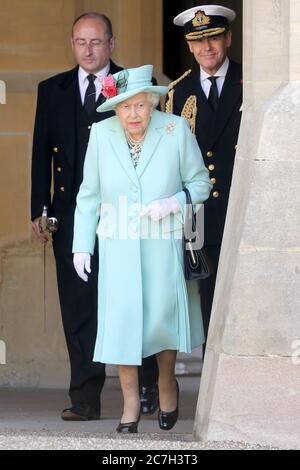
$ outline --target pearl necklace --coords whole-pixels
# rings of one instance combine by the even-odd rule
[[[145,132],[141,139],[137,141],[133,139],[127,134],[126,133],[126,138],[129,149],[134,166],[136,169],[139,160],[142,149],[142,147],[145,137],[146,132]]]

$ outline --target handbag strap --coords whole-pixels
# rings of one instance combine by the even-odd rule
[[[188,189],[187,188],[183,188],[183,190],[186,196],[186,203],[187,205],[186,210],[185,223],[186,227],[191,227],[194,232],[195,232],[196,228],[196,224],[195,215],[193,207],[193,205],[190,193]]]
[[[186,200],[187,204],[191,204],[192,206],[192,202],[189,190],[187,188],[183,188],[183,190],[186,196]]]

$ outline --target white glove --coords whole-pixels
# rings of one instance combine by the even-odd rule
[[[172,213],[174,214],[180,211],[181,207],[175,197],[166,198],[154,201],[147,206],[143,208],[140,214],[141,217],[145,216],[149,216],[153,221],[158,221],[164,218]]]
[[[78,275],[84,282],[88,282],[88,277],[85,271],[90,274],[91,272],[91,266],[90,268],[91,262],[91,255],[88,253],[74,253],[73,260],[73,264]]]

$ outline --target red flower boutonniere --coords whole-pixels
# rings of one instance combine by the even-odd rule
[[[102,79],[102,93],[104,97],[108,99],[113,97],[118,95],[116,94],[118,94],[114,79],[112,75],[110,75]]]

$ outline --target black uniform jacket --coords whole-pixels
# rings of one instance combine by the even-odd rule
[[[36,116],[33,143],[32,174],[31,211],[32,220],[40,216],[44,205],[49,208],[49,213],[55,213],[57,209],[62,212],[75,202],[76,195],[74,191],[76,172],[76,159],[78,154],[76,130],[77,126],[76,119],[76,107],[79,94],[78,71],[78,66],[73,69],[50,78],[39,84]],[[113,115],[115,113],[95,113],[95,118],[97,122]],[[109,74],[113,74],[123,69],[111,62]],[[98,106],[106,99],[100,94],[97,104]]]
[[[180,115],[188,98],[195,95],[197,110],[195,132],[205,163],[210,172],[210,176],[214,186],[209,199],[205,203],[205,245],[221,245],[225,221],[229,195],[241,117],[242,97],[242,66],[230,60],[229,68],[225,80],[219,102],[218,110],[214,113],[211,109],[200,83],[200,77],[199,66],[174,86],[173,109],[174,114]]]

